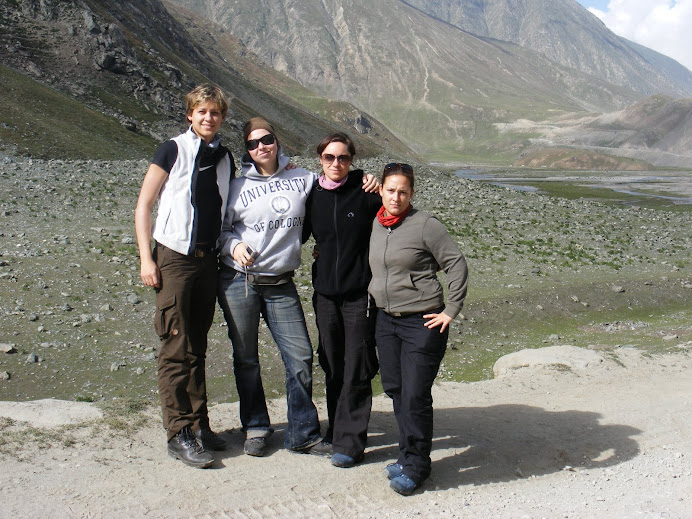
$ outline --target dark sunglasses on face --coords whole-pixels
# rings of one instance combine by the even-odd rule
[[[331,154],[324,154],[321,156],[324,162],[330,164],[337,160],[339,164],[345,164],[351,161],[351,155],[340,155],[336,156]]]
[[[249,151],[255,150],[259,145],[260,143],[266,146],[270,145],[275,143],[275,136],[270,133],[265,135],[258,139],[251,139],[246,141],[245,144],[246,149]]]
[[[389,163],[384,166],[384,171],[392,170],[393,169],[406,171],[413,172],[413,169],[411,165],[404,163]]]

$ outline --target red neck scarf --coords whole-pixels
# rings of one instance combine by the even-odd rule
[[[390,228],[398,224],[406,217],[412,207],[409,203],[409,205],[401,214],[394,216],[384,216],[385,208],[381,207],[377,214],[377,218],[379,222],[382,226]]]

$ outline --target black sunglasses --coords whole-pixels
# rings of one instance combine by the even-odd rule
[[[255,150],[259,145],[260,143],[266,146],[270,145],[275,143],[275,136],[270,133],[265,135],[258,139],[251,139],[246,141],[245,144],[246,149],[249,151]]]
[[[406,171],[413,172],[413,169],[411,165],[404,163],[396,163],[392,162],[385,165],[384,170],[384,171],[388,171],[394,169]]]
[[[330,164],[337,160],[339,164],[345,164],[351,161],[351,156],[345,154],[336,156],[332,154],[324,154],[320,157],[327,163]]]

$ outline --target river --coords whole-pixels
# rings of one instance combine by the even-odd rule
[[[531,191],[554,195],[559,191],[565,193],[568,186],[573,186],[575,192],[587,199],[589,190],[608,190],[623,196],[612,195],[612,198],[628,204],[636,204],[638,200],[649,202],[665,202],[671,205],[692,205],[692,170],[617,172],[585,171],[550,171],[497,168],[467,168],[455,170],[455,174],[462,178],[478,181],[522,191]],[[601,192],[596,198],[603,198],[609,196]],[[556,189],[555,183],[560,183],[560,190]]]

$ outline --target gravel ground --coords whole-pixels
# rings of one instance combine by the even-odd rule
[[[390,400],[382,396],[375,398],[365,462],[352,469],[335,469],[325,458],[290,453],[281,448],[285,417],[285,400],[272,400],[269,411],[277,428],[268,457],[254,458],[243,454],[237,404],[220,404],[209,411],[213,427],[227,437],[229,450],[215,454],[216,462],[210,470],[191,469],[166,456],[165,440],[156,409],[147,410],[138,430],[105,418],[94,418],[95,404],[51,401],[50,406],[61,410],[61,420],[46,418],[45,407],[31,410],[32,403],[0,403],[1,418],[3,439],[0,443],[2,517],[49,517],[132,518],[447,518],[690,518],[692,487],[692,375],[689,342],[680,344],[678,353],[650,357],[632,349],[622,349],[615,357],[593,352],[589,363],[583,363],[583,355],[561,352],[558,366],[531,359],[513,359],[518,366],[495,380],[467,384],[444,382],[433,387],[436,411],[432,477],[410,497],[403,497],[390,490],[381,469],[395,457],[397,436]],[[73,425],[61,425],[69,415]]]
[[[566,340],[575,345],[613,347],[629,343],[645,349],[665,349],[669,343],[649,340],[686,332],[692,325],[692,287],[690,268],[692,212],[671,212],[615,207],[588,201],[571,201],[504,189],[419,168],[414,204],[436,214],[459,242],[470,265],[470,289],[463,315],[452,324],[449,349],[439,377],[445,380],[466,381],[492,377],[492,365],[500,356],[529,347],[539,347]],[[134,207],[147,161],[43,161],[0,158],[0,344],[17,353],[0,355],[0,400],[30,400],[46,398],[93,401],[135,397],[156,400],[155,370],[158,340],[153,331],[154,294],[140,283],[133,220]],[[221,403],[236,400],[226,329],[219,310],[209,337],[209,393],[212,401]],[[263,326],[260,345],[267,393],[276,398],[284,394],[281,360],[268,332]],[[304,247],[304,265],[296,272],[296,283],[303,298],[312,338],[316,337],[311,305],[310,247]],[[366,160],[356,166],[377,174],[383,160]],[[611,334],[613,324],[635,329],[629,333]],[[316,395],[323,394],[323,377],[316,375]],[[296,159],[298,163],[315,169],[317,161]]]
[[[381,395],[375,399],[367,461],[353,470],[337,470],[318,457],[293,455],[280,448],[285,409],[281,361],[265,329],[260,336],[263,374],[277,432],[270,457],[255,460],[243,455],[228,343],[219,311],[210,335],[208,374],[213,426],[227,434],[231,448],[218,456],[213,471],[192,471],[167,457],[157,408],[141,406],[156,401],[155,371],[158,342],[152,329],[153,293],[141,286],[133,225],[134,205],[147,162],[41,161],[0,157],[0,399],[1,517],[80,517],[690,517],[690,387],[689,348],[692,338],[691,213],[616,207],[585,200],[571,201],[504,189],[419,169],[414,204],[436,214],[458,241],[470,264],[471,286],[463,315],[454,322],[448,351],[434,392],[437,411],[433,476],[420,491],[406,500],[391,492],[380,470],[394,456],[396,437],[390,403]],[[493,381],[493,363],[508,353],[562,344],[578,346],[601,357],[601,362],[584,368],[575,357],[542,364],[531,358],[524,363],[536,367],[513,369]],[[316,338],[310,306],[309,247],[296,277],[312,334]],[[323,378],[316,367],[315,394],[324,417]],[[81,408],[105,413],[84,424],[79,418]],[[383,161],[365,161],[357,165],[376,174]],[[49,423],[37,421],[34,400],[51,399],[37,413]],[[72,415],[77,424],[59,426],[53,419]]]

